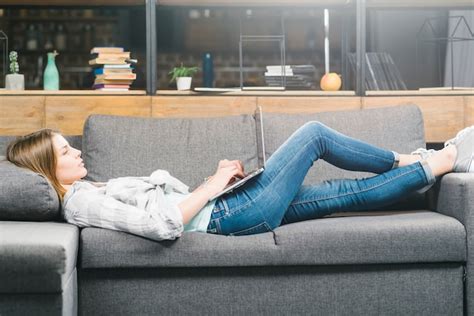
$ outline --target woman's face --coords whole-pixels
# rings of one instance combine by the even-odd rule
[[[60,183],[64,185],[69,185],[76,181],[81,179],[87,175],[87,171],[81,158],[81,151],[74,148],[70,146],[66,139],[61,135],[55,134],[52,139],[57,159],[56,175]]]

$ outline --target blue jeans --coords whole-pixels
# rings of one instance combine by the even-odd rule
[[[280,225],[323,217],[334,212],[346,212],[375,209],[393,203],[409,194],[434,182],[435,178],[426,162],[419,162],[406,166],[397,168],[398,153],[382,149],[344,135],[318,122],[309,122],[302,126],[288,138],[268,160],[265,171],[232,192],[217,199],[207,231],[211,233],[227,235],[244,235],[261,233],[273,230]],[[326,181],[315,185],[301,186],[308,171],[317,159],[322,159],[335,166],[346,170],[371,172],[378,174],[372,177],[361,179],[347,179]]]

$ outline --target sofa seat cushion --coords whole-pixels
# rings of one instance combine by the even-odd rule
[[[428,211],[410,212],[368,212],[363,216],[331,217],[280,226],[274,232],[245,236],[227,236],[190,232],[184,233],[181,238],[174,241],[156,242],[122,232],[93,228],[86,228],[81,231],[81,268],[132,268],[236,266],[366,264],[430,262],[462,262],[466,260],[466,238],[464,226],[454,218]]]
[[[50,222],[16,222],[2,221],[0,225],[0,293],[60,293],[66,287],[76,268],[79,232],[77,227],[69,224]]]

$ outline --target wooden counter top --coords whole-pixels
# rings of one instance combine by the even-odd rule
[[[351,97],[356,96],[355,91],[335,91],[331,92],[315,90],[307,90],[267,91],[219,91],[205,92],[189,91],[167,90],[158,90],[155,96],[191,96],[195,97],[230,96],[237,96],[288,97],[327,97],[331,96],[342,97]],[[0,96],[146,96],[146,90],[115,91],[111,92],[92,90],[62,90],[56,91],[34,90],[25,90],[21,91],[0,89]],[[442,89],[428,90],[390,90],[366,91],[366,96],[439,96],[474,95],[474,89],[446,90]]]
[[[366,96],[445,96],[466,95],[474,95],[474,89],[453,89],[455,90],[447,89],[421,89],[419,90],[390,90],[366,91]]]
[[[105,96],[110,95],[114,96],[121,95],[146,95],[146,90],[115,91],[111,92],[104,91],[92,90],[62,90],[56,91],[34,90],[24,90],[20,91],[16,90],[10,90],[0,89],[0,96],[47,96],[51,95],[56,96],[72,96],[70,95],[79,96],[83,95],[86,96]]]
[[[294,96],[303,96],[301,97],[315,96],[313,97],[319,96],[323,97],[328,96],[356,96],[355,91],[337,91],[331,92],[311,90],[298,90],[276,91],[244,91],[238,90],[225,92],[225,91],[200,92],[192,91],[164,90],[157,90],[157,96],[224,96],[275,96],[279,97]]]

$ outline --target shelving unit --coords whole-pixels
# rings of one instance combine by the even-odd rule
[[[439,19],[442,23],[448,25],[448,10],[454,10],[465,9],[470,10],[474,10],[474,1],[470,0],[422,0],[418,1],[402,0],[365,0],[366,14],[372,14],[378,11],[389,12],[397,11],[404,12],[410,11],[413,15],[409,15],[405,23],[409,23],[409,21],[419,14],[429,11],[437,16],[425,16],[420,22],[420,27],[428,19]],[[408,96],[463,95],[472,95],[472,90],[463,89],[457,90],[444,89],[442,80],[432,83],[443,75],[444,59],[439,60],[439,54],[437,62],[433,62],[433,66],[426,61],[430,58],[434,59],[434,56],[427,56],[423,54],[418,55],[418,46],[415,52],[413,58],[414,63],[405,63],[398,66],[401,68],[405,67],[405,73],[407,73],[407,68],[413,69],[412,73],[417,76],[418,82],[421,74],[427,78],[431,78],[431,84],[424,85],[422,84],[415,88],[421,88],[418,90],[407,90],[391,90],[365,91],[360,95],[373,96],[385,96],[404,95]],[[410,38],[405,41],[409,47],[412,42]],[[427,69],[434,72],[436,74],[427,75]],[[409,51],[408,47],[404,47],[399,50]],[[396,30],[393,30],[394,37],[401,36],[396,34]],[[419,69],[419,65],[424,66],[424,71]],[[423,87],[437,87],[432,89],[426,89]],[[414,37],[419,29],[414,32]],[[390,23],[389,21],[382,20],[385,22]],[[436,86],[441,84],[441,88]],[[388,32],[392,33],[389,28]],[[402,23],[401,28],[404,28]]]
[[[109,10],[92,9],[82,10],[76,9],[45,9],[38,7],[32,10],[25,9],[5,11],[10,13],[17,12],[18,16],[2,16],[1,28],[10,36],[10,49],[19,52],[19,63],[25,76],[26,89],[41,89],[43,70],[46,64],[46,53],[56,49],[59,53],[56,62],[61,72],[61,86],[73,90],[92,86],[91,67],[87,66],[90,58],[90,49],[96,43],[102,43],[106,45],[112,45],[117,42],[117,31],[121,22],[117,10]],[[102,30],[96,33],[97,28]]]
[[[16,8],[32,6],[46,10],[73,10],[77,8],[86,9],[90,11],[98,10],[103,7],[139,6],[145,8],[146,14],[145,18],[146,30],[146,57],[143,61],[146,65],[146,91],[148,95],[155,95],[157,91],[157,47],[156,28],[157,22],[156,11],[158,6],[165,6],[199,8],[258,8],[273,7],[285,9],[290,7],[301,8],[323,8],[327,7],[337,10],[348,10],[353,12],[356,19],[356,51],[355,94],[359,96],[388,95],[387,91],[366,91],[364,81],[366,69],[364,60],[367,39],[366,24],[366,17],[368,10],[385,9],[390,8],[401,9],[413,8],[417,9],[428,8],[472,8],[474,4],[471,0],[423,0],[419,1],[397,0],[280,0],[273,1],[269,0],[248,0],[238,1],[216,0],[158,0],[154,1],[136,0],[99,0],[86,3],[82,0],[3,0],[1,6],[12,6]],[[120,22],[117,16],[105,16],[69,17],[57,16],[49,18],[49,22],[68,24],[106,24],[114,25]],[[84,67],[82,71],[87,71],[87,57],[81,60],[77,56],[86,55],[87,50],[75,49],[68,49],[63,51],[61,56],[69,56],[78,62],[72,64],[78,67]],[[20,24],[29,22],[36,23],[43,23],[42,17],[23,17],[2,17],[2,23],[11,24]],[[39,55],[44,55],[46,49],[38,49],[35,51],[19,50],[20,55],[29,59],[24,65],[34,65]],[[341,61],[341,72],[347,73],[347,64],[344,57]],[[437,91],[429,94],[438,95],[447,94],[447,92]],[[344,25],[345,30],[354,29],[354,25]],[[399,95],[404,92],[394,92]],[[409,95],[414,92],[405,92]],[[343,51],[348,49],[347,45]]]

